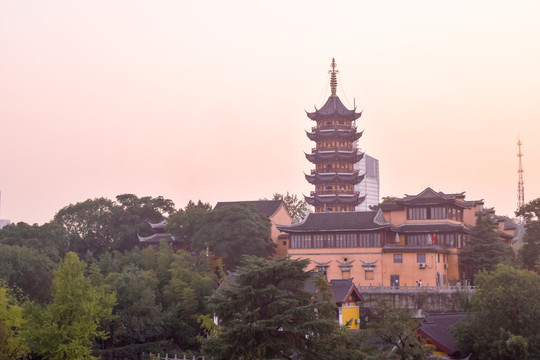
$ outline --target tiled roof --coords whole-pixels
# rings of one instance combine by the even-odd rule
[[[223,202],[219,202],[215,205],[214,210],[228,206],[236,205],[241,204],[246,204],[253,205],[257,211],[270,217],[275,214],[281,205],[284,204],[282,200],[258,200],[256,201],[243,201]]]
[[[301,222],[294,224],[277,226],[282,231],[291,233],[300,232],[327,231],[368,231],[391,227],[389,223],[385,222],[383,217],[376,211],[362,211],[360,212],[331,212],[311,213]]]
[[[397,232],[404,233],[409,233],[413,232],[418,233],[432,233],[449,232],[458,230],[462,230],[464,232],[469,232],[469,228],[462,224],[458,224],[450,222],[424,222],[412,223],[404,223],[397,226],[396,227]]]
[[[417,331],[423,337],[439,349],[450,355],[456,354],[457,350],[456,346],[454,343],[450,328],[459,321],[465,319],[468,315],[465,313],[448,313],[446,314],[440,314],[428,315],[421,323]]]
[[[159,244],[161,240],[165,240],[166,242],[170,243],[175,241],[175,237],[173,235],[164,233],[159,233],[161,234],[154,234],[150,236],[146,237],[141,237],[143,236],[138,235],[139,242],[144,243],[146,243]]]
[[[357,119],[361,116],[361,112],[356,114],[355,109],[351,110],[347,109],[341,101],[338,96],[330,96],[326,102],[321,109],[316,109],[316,111],[312,113],[307,113],[308,117],[313,120],[318,120],[333,117],[340,117],[344,118]]]
[[[333,293],[333,302],[340,303],[347,302],[349,295],[353,292],[355,292],[359,299],[363,302],[363,299],[352,281],[354,279],[335,279],[330,281],[331,289]]]
[[[453,204],[460,205],[464,207],[471,207],[478,204],[483,204],[483,200],[468,201],[464,201],[464,192],[461,193],[447,194],[441,192],[437,192],[432,189],[428,187],[417,195],[407,195],[403,198],[395,198],[396,203],[406,205],[428,205],[449,204]]]
[[[405,207],[403,205],[394,203],[382,203],[380,206],[381,210],[386,211],[392,211],[401,210]]]

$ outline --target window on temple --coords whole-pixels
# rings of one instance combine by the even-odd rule
[[[290,245],[291,249],[311,248],[311,235],[291,235]]]
[[[314,239],[313,244],[314,242],[314,248],[332,248],[334,247],[333,234],[316,234],[315,236],[314,234]]]
[[[424,253],[418,253],[417,256],[417,263],[426,263],[426,254]]]
[[[406,235],[406,241],[407,245],[416,246],[431,245],[432,243],[432,238],[428,235],[430,234],[416,234],[412,235]]]
[[[377,232],[378,233],[361,233],[359,234],[358,245],[360,247],[381,247],[381,234]]]
[[[410,207],[412,208],[408,208],[407,214],[407,218],[411,220],[420,220],[427,219],[427,208],[422,208]]]
[[[429,209],[430,211],[430,218],[433,219],[446,219],[447,217],[447,211],[446,207],[433,207]]]
[[[440,219],[445,219],[449,217],[446,207],[411,207],[407,209],[407,219],[412,220]]]
[[[336,234],[336,247],[341,248],[348,248],[357,247],[356,240],[356,234],[354,233],[342,233],[340,234]]]
[[[394,262],[395,263],[402,263],[403,261],[403,259],[402,254],[393,254]]]
[[[366,270],[365,273],[365,280],[374,280],[374,271],[370,271]]]

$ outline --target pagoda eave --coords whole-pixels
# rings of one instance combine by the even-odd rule
[[[323,195],[315,194],[311,196],[304,196],[306,202],[311,205],[316,206],[331,205],[329,204],[338,205],[347,205],[356,206],[364,201],[365,196],[360,197],[359,194],[335,194]]]
[[[335,160],[356,162],[360,161],[363,157],[364,153],[359,153],[356,151],[342,151],[338,150],[334,151],[320,151],[316,150],[309,154],[305,154],[307,159],[312,163],[316,163],[319,161],[324,161]]]
[[[359,175],[357,171],[350,173],[336,173],[338,172],[330,173],[322,173],[316,172],[311,175],[305,174],[305,177],[308,182],[315,185],[322,183],[326,183],[337,182],[355,185],[361,182],[364,178],[365,174]]]

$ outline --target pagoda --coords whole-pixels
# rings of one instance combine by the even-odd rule
[[[337,86],[337,73],[335,60],[332,59],[330,74],[331,95],[321,109],[315,108],[315,112],[307,113],[308,117],[317,123],[311,132],[307,132],[308,138],[316,143],[316,147],[312,149],[311,154],[306,154],[307,159],[315,165],[315,169],[305,176],[308,182],[316,186],[310,196],[305,196],[306,202],[315,207],[315,212],[336,211],[354,211],[356,206],[363,202],[365,197],[360,197],[358,192],[354,190],[354,186],[362,181],[364,176],[354,169],[354,164],[361,160],[363,156],[356,146],[357,140],[362,136],[362,132],[357,132],[356,120],[361,116],[361,112],[356,112],[356,108],[351,110],[347,109],[336,94]]]

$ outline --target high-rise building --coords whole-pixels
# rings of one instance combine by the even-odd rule
[[[321,109],[317,109],[313,112],[306,115],[317,124],[307,135],[311,141],[315,141],[316,147],[312,149],[311,154],[306,154],[307,159],[315,165],[315,169],[310,174],[306,174],[306,180],[315,186],[315,191],[305,198],[307,202],[315,207],[315,212],[346,211],[353,211],[364,199],[355,188],[355,185],[361,182],[364,175],[354,168],[354,164],[361,160],[363,155],[355,145],[362,133],[357,131],[356,121],[362,114],[354,109],[350,110],[346,108],[337,95],[337,73],[335,60],[332,59],[330,74],[331,95]]]
[[[379,172],[379,160],[376,159],[366,154],[364,154],[363,158],[358,162],[354,164],[354,169],[360,173],[365,175],[363,181],[355,185],[355,191],[359,192],[360,196],[366,199],[355,208],[356,211],[365,211],[370,210],[369,206],[375,206],[379,204],[379,189],[380,185]]]

